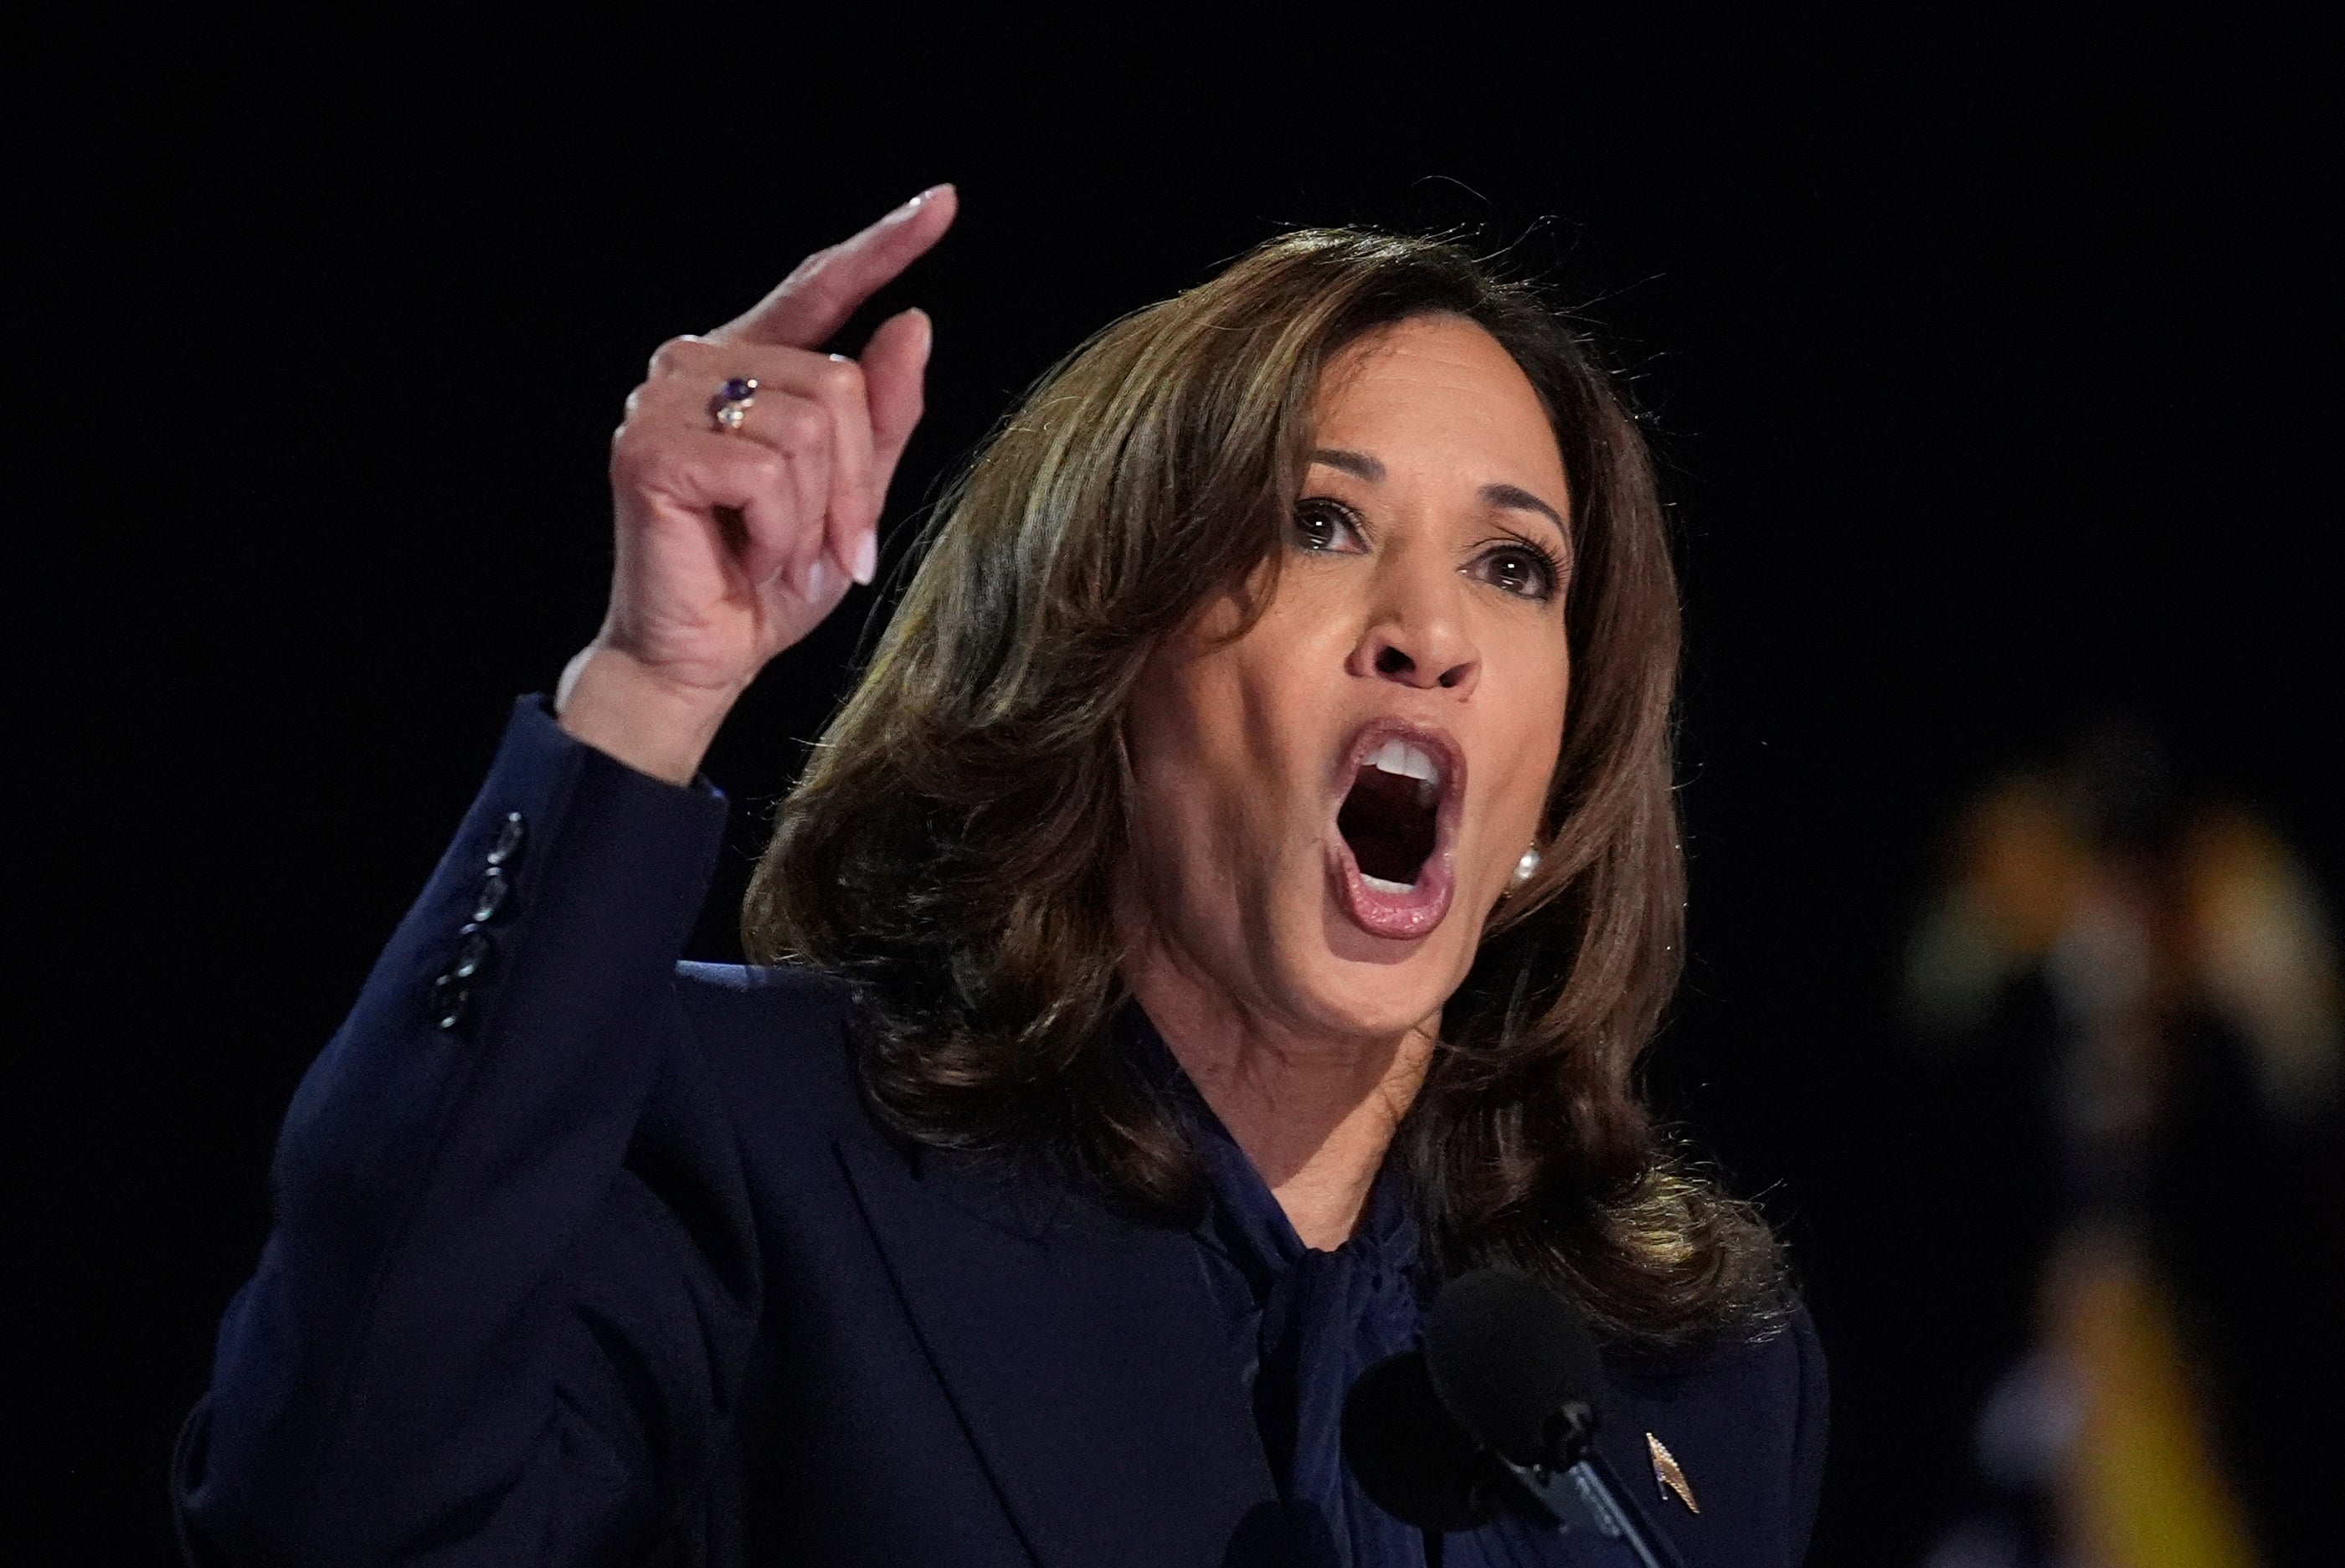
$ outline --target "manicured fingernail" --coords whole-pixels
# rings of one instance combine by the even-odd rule
[[[865,532],[856,546],[852,575],[857,583],[867,586],[870,584],[876,572],[877,551],[876,530]]]
[[[808,566],[805,573],[802,597],[809,601],[816,601],[824,596],[828,585],[828,569],[818,556]]]
[[[911,198],[898,210],[904,214],[916,210],[941,192],[949,187],[949,184],[939,184],[927,188]]]

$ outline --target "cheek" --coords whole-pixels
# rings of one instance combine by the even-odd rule
[[[1265,716],[1235,648],[1228,646],[1152,666],[1126,716],[1125,732],[1135,783],[1134,829],[1145,841],[1136,846],[1143,858],[1165,871],[1197,861],[1219,865],[1247,831],[1251,804],[1259,799],[1268,759],[1256,741]]]
[[[1542,820],[1548,784],[1551,775],[1546,753],[1528,753],[1507,780],[1501,795],[1493,803],[1485,850],[1493,864],[1509,871],[1523,851],[1543,837]]]
[[[1269,798],[1283,799],[1297,788],[1318,790],[1329,714],[1342,682],[1345,652],[1344,617],[1295,572],[1288,572],[1264,613],[1242,635],[1231,640],[1237,614],[1208,619],[1175,664],[1169,661],[1154,706],[1163,716],[1168,752],[1176,752],[1203,772],[1199,784],[1219,794],[1259,804]]]
[[[1509,767],[1495,806],[1513,847],[1505,849],[1508,865],[1540,833],[1542,816],[1559,756],[1566,728],[1568,691],[1568,653],[1542,644],[1528,667],[1534,673],[1517,684],[1508,708],[1522,717],[1505,747]]]
[[[1125,740],[1134,784],[1133,829],[1140,842],[1135,845],[1145,858],[1157,861],[1195,835],[1199,793],[1195,782],[1210,770],[1210,760],[1199,750],[1211,730],[1190,689],[1167,683],[1137,695],[1125,720]]]

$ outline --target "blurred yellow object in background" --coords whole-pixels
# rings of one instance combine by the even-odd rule
[[[2189,1357],[2177,1328],[2170,1301],[2140,1249],[2121,1238],[2100,1236],[2072,1239],[2055,1267],[2050,1286],[2051,1334],[2075,1376],[2083,1402],[2082,1422],[2069,1457],[2059,1499],[2067,1545],[2084,1568],[2251,1568],[2257,1561],[2244,1516],[2218,1462],[2206,1403],[2191,1382]]]
[[[2314,878],[2277,830],[2238,804],[2173,795],[2146,740],[2119,727],[2087,742],[2065,766],[2009,774],[1976,796],[1949,835],[1946,876],[1926,902],[1907,951],[1903,1000],[1915,1042],[1946,1070],[1998,1079],[2002,1095],[1972,1101],[1979,1143],[2027,1184],[2001,1196],[2043,1205],[2031,1339],[1983,1393],[1974,1437],[1976,1488],[1924,1562],[1936,1568],[2251,1568],[2260,1535],[2282,1557],[2314,1457],[2289,1440],[2307,1420],[2287,1399],[2320,1361],[2319,1259],[2336,1230],[2332,1124],[2345,1066],[2345,994],[2335,933]],[[2011,1215],[2012,1235],[2030,1237],[2028,1215]]]

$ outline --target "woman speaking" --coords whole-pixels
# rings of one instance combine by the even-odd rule
[[[1365,1371],[1416,1344],[1444,1282],[1494,1264],[1541,1283],[1593,1330],[1610,1378],[1595,1445],[1639,1512],[1691,1564],[1791,1564],[1804,1553],[1825,1422],[1821,1356],[1761,1223],[1673,1163],[1631,1084],[1680,964],[1682,880],[1669,744],[1679,617],[1663,519],[1636,426],[1576,338],[1540,304],[1447,244],[1344,230],[1285,235],[1190,292],[1113,324],[1043,379],[1005,421],[940,512],[905,599],[781,814],[742,917],[753,967],[677,963],[720,845],[724,800],[695,775],[726,711],[757,673],[873,575],[883,494],[920,410],[930,323],[915,310],[884,322],[856,360],[820,351],[861,302],[939,239],[957,198],[939,187],[803,265],[747,315],[659,349],[613,441],[616,567],[604,623],[547,701],[520,703],[476,804],[290,1107],[273,1166],[273,1234],[222,1326],[212,1386],[184,1433],[175,1482],[189,1556],[202,1563],[1485,1564],[1631,1563],[1623,1539],[1505,1509],[1450,1529],[1387,1512],[1345,1457],[1345,1400]]]

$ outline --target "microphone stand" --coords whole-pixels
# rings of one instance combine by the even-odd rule
[[[1550,1461],[1524,1466],[1494,1451],[1489,1454],[1538,1508],[1561,1526],[1583,1525],[1606,1538],[1624,1541],[1643,1568],[1685,1568],[1682,1560],[1659,1532],[1649,1530],[1619,1485],[1617,1476],[1593,1446],[1595,1413],[1588,1404],[1573,1401],[1556,1416],[1549,1442]]]

